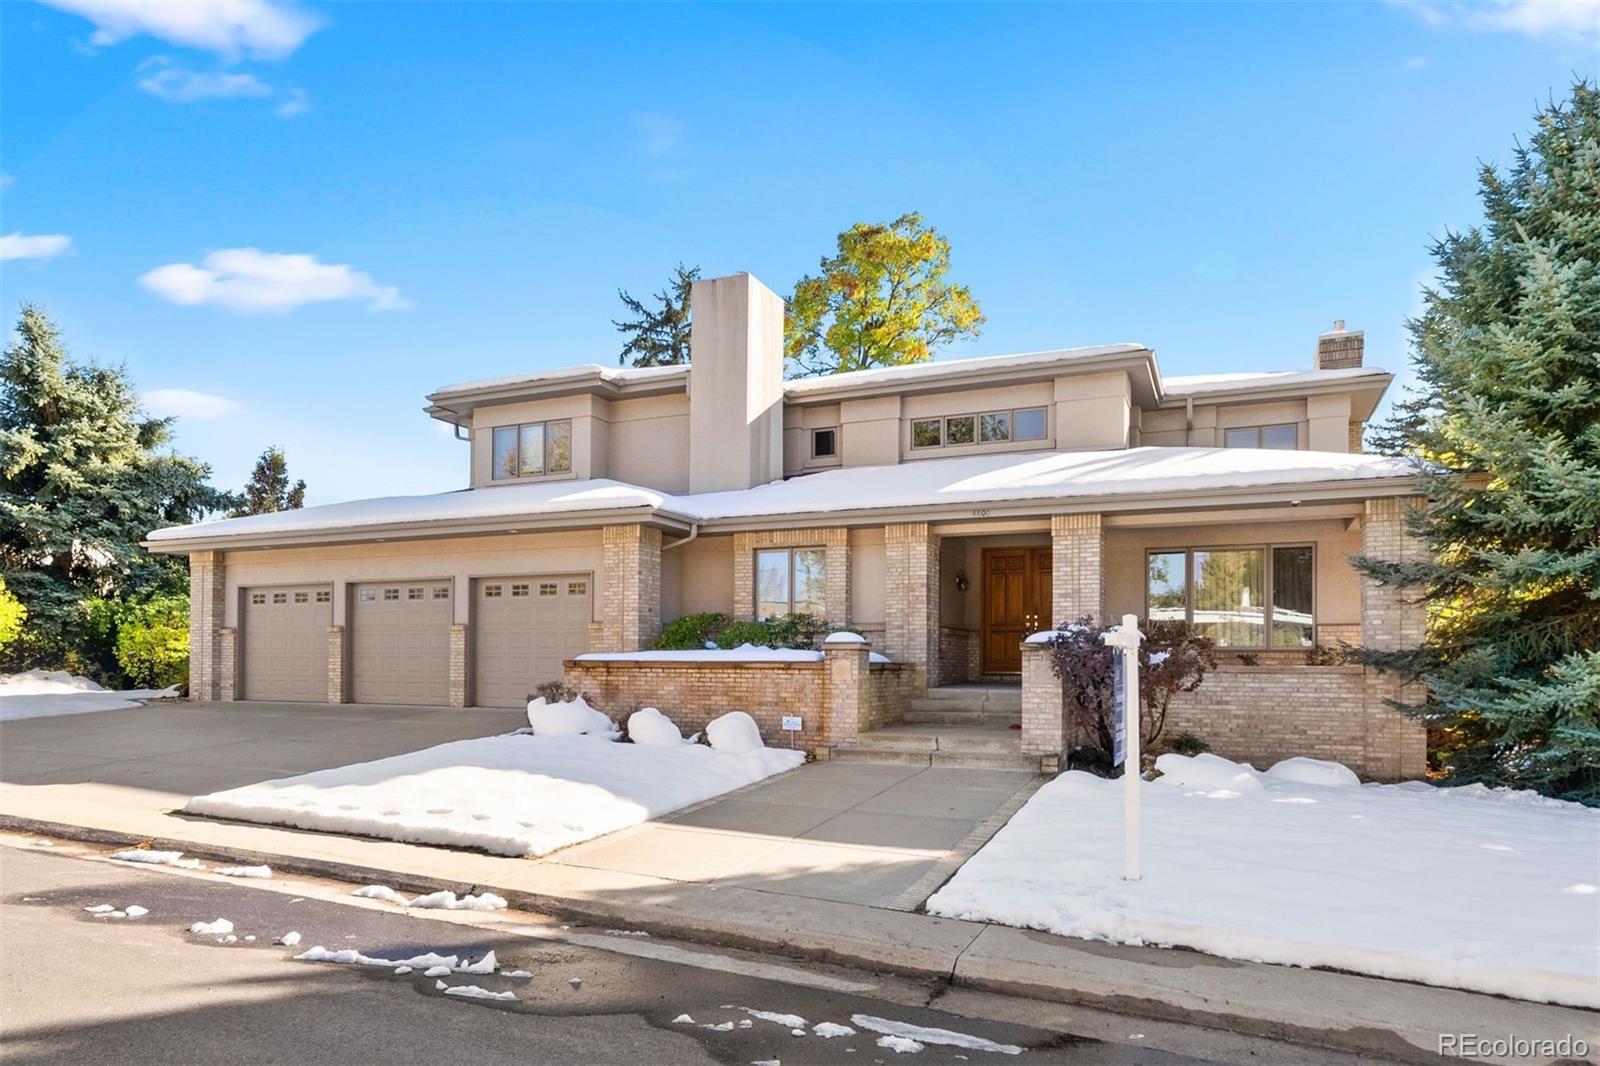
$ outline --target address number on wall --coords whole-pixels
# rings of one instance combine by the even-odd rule
[[[972,510],[972,516],[981,518],[989,516],[991,512],[989,508],[976,508]]]

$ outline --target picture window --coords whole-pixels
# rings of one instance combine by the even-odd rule
[[[572,420],[553,420],[493,428],[492,434],[492,480],[502,480],[571,472],[572,467]]]

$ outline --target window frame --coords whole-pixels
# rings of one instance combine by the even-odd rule
[[[810,429],[810,459],[837,459],[839,455],[838,445],[839,439],[839,427],[831,426]],[[823,434],[831,434],[830,450],[826,452],[818,451],[818,437]]]
[[[1299,422],[1276,423],[1222,427],[1224,448],[1231,448],[1265,450],[1300,450]],[[1288,448],[1269,448],[1264,445],[1265,432],[1270,429],[1287,429],[1294,433],[1294,445]],[[1228,444],[1228,438],[1232,433],[1251,432],[1254,437],[1254,444]]]
[[[756,621],[763,621],[772,615],[763,616],[761,610],[762,597],[760,585],[761,559],[763,555],[786,555],[786,583],[785,596],[787,608],[785,615],[796,613],[795,606],[796,575],[795,564],[797,552],[817,552],[821,559],[822,595],[820,612],[815,617],[826,618],[827,610],[826,595],[827,573],[826,546],[819,544],[802,544],[791,546],[772,546],[753,549],[751,557],[752,573],[751,604],[752,614]]]
[[[923,451],[937,450],[946,446],[944,432],[945,419],[943,415],[934,417],[916,418],[910,419],[910,446],[912,450]],[[917,428],[919,424],[931,424],[937,426],[938,439],[935,443],[923,444],[917,444]]]
[[[1297,646],[1275,646],[1272,641],[1275,606],[1274,599],[1274,554],[1277,549],[1305,548],[1311,552],[1311,647],[1316,647],[1320,624],[1318,616],[1317,544],[1313,541],[1285,541],[1199,545],[1174,545],[1147,548],[1144,553],[1145,565],[1143,571],[1143,618],[1150,618],[1149,560],[1153,555],[1183,554],[1184,620],[1194,626],[1194,557],[1196,552],[1212,552],[1260,550],[1263,554],[1262,574],[1263,606],[1262,625],[1263,643],[1251,645],[1218,645],[1218,650],[1225,652],[1243,651],[1252,653],[1262,651],[1296,652],[1305,650]]]
[[[1022,407],[982,410],[935,416],[907,418],[909,450],[917,452],[926,452],[955,448],[994,448],[998,450],[1005,446],[1025,442],[1046,441],[1050,438],[1049,405],[1034,404]],[[1041,430],[1037,435],[1019,436],[1017,428],[1017,415],[1024,412],[1038,412],[1042,420]],[[918,426],[931,425],[938,426],[938,442],[918,444]],[[971,428],[971,438],[963,441],[953,441],[950,428],[952,423],[968,423]],[[997,424],[990,421],[998,419],[1003,429],[1004,437],[985,437],[985,425]]]
[[[572,441],[574,437],[571,417],[539,420],[507,424],[490,427],[489,436],[491,482],[504,482],[569,477],[573,475]],[[538,472],[523,472],[523,442],[525,436],[531,436],[534,430],[539,431],[541,468]],[[564,427],[567,451],[565,469],[551,470],[550,459],[552,429]],[[512,434],[511,449],[516,461],[516,473],[502,473],[499,463],[497,437],[506,431]]]

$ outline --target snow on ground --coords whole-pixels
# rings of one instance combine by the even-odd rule
[[[929,913],[1117,942],[1185,946],[1230,958],[1343,969],[1385,977],[1592,1008],[1600,1007],[1600,912],[1596,858],[1600,851],[1600,811],[1519,792],[1474,787],[1440,788],[1416,781],[1397,785],[1352,784],[1341,769],[1299,758],[1265,773],[1215,757],[1162,756],[1163,777],[1142,783],[1143,880],[1123,882],[1123,782],[1070,771],[1046,785],[926,904]]]
[[[511,991],[499,992],[494,992],[475,985],[447,986],[442,980],[436,982],[436,989],[447,995],[486,1000],[513,1001],[517,999],[516,995]]]
[[[575,657],[580,661],[609,662],[696,662],[719,663],[768,662],[821,662],[824,657],[823,651],[789,648],[776,648],[746,643],[734,648],[680,649],[606,653],[584,653]],[[890,663],[890,659],[878,652],[871,652],[868,659],[873,663]]]
[[[0,677],[0,722],[32,718],[132,709],[144,705],[141,701],[176,697],[177,689],[109,691],[89,679],[58,671],[31,670],[23,673]]]
[[[801,765],[802,752],[768,748],[746,753],[723,752],[696,745],[665,748],[618,743],[604,737],[505,735],[452,742],[408,754],[254,784],[189,800],[186,813],[413,842],[475,848],[512,856],[537,856],[657,817]]]
[[[189,931],[193,934],[200,935],[223,935],[233,933],[234,925],[230,920],[223,918],[218,918],[210,922],[199,922],[192,924]]]
[[[147,849],[132,849],[113,853],[110,857],[119,861],[157,865],[167,865],[188,869],[200,869],[204,867],[198,859],[184,858],[182,852]]]
[[[223,876],[246,878],[263,879],[269,879],[273,877],[272,869],[266,865],[218,867],[212,871]]]

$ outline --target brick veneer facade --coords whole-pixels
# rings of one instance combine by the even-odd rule
[[[976,680],[981,676],[981,643],[979,630],[941,625],[938,632],[939,666],[938,675],[941,685]]]
[[[1105,613],[1105,583],[1104,568],[1105,542],[1102,516],[1097,514],[1052,515],[1052,607],[1055,625],[1067,624],[1087,614],[1099,620]]]
[[[1024,643],[1022,647],[1021,753],[1025,755],[1058,756],[1065,750],[1065,712],[1060,681],[1053,675],[1049,660],[1049,649],[1044,645]]]
[[[602,527],[602,546],[603,576],[600,611],[602,627],[601,646],[595,650],[620,652],[647,649],[660,632],[661,570],[662,532],[658,529],[637,524]]]
[[[222,553],[198,550],[190,554],[189,696],[198,700],[212,700],[223,698],[224,688],[231,690],[231,677],[227,686],[223,684],[223,629],[225,617],[226,571]],[[227,698],[233,698],[230,690]]]
[[[783,715],[800,715],[804,729],[794,736],[794,745],[810,750],[852,741],[858,733],[902,719],[910,693],[910,669],[894,664],[869,664],[867,644],[828,649],[820,662],[753,662],[568,660],[565,664],[565,684],[583,694],[589,703],[622,724],[633,711],[655,705],[687,733],[702,729],[708,721],[732,710],[747,711],[756,721],[766,742],[772,746],[789,746],[789,735],[780,730]]]
[[[1426,770],[1426,735],[1423,727],[1394,710],[1389,701],[1420,703],[1426,694],[1420,685],[1405,685],[1393,676],[1367,670],[1364,679],[1373,776],[1388,778],[1418,777]],[[1382,586],[1364,575],[1361,580],[1362,645],[1385,650],[1418,646],[1425,637],[1426,610],[1414,600],[1415,590]],[[1427,548],[1406,530],[1406,515],[1420,501],[1401,498],[1367,500],[1362,525],[1364,554],[1399,561],[1415,561],[1425,557]]]
[[[911,666],[913,693],[919,695],[939,683],[939,539],[924,522],[891,524],[885,527],[886,558],[885,569],[885,652],[891,660]]]
[[[327,702],[331,704],[340,704],[347,701],[345,678],[345,663],[347,652],[344,626],[329,626],[327,632],[328,671],[327,692]]]
[[[822,547],[824,551],[825,603],[824,609],[827,621],[834,626],[848,628],[850,623],[850,553],[847,528],[811,528],[743,533],[735,534],[733,544],[734,559],[733,616],[737,619],[752,620],[755,612],[754,563],[755,551],[764,548]]]
[[[233,627],[224,627],[219,630],[218,689],[216,698],[225,701],[236,701],[239,695],[238,678],[238,630]]]
[[[469,669],[469,625],[462,623],[452,623],[449,632],[447,706],[458,708],[467,706]]]

